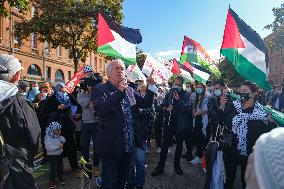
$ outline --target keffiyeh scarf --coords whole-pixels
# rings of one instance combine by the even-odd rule
[[[232,123],[232,129],[233,133],[237,135],[238,142],[237,147],[238,150],[241,155],[247,156],[247,139],[248,125],[247,125],[249,120],[263,120],[267,125],[268,121],[268,117],[267,114],[263,109],[261,105],[257,102],[255,103],[253,112],[251,113],[243,113],[241,103],[241,101],[239,100],[233,102],[238,114],[233,118]]]

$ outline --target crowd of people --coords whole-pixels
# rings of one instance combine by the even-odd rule
[[[237,166],[241,165],[241,177],[243,189],[252,179],[245,179],[245,174],[250,155],[257,140],[262,134],[267,133],[278,126],[269,114],[263,110],[262,105],[268,104],[278,111],[284,112],[284,90],[284,86],[277,86],[270,92],[261,91],[254,83],[246,81],[237,88],[231,89],[221,80],[213,82],[209,81],[204,84],[200,82],[189,82],[178,76],[174,78],[172,82],[167,82],[157,85],[151,75],[144,81],[129,81],[125,76],[125,64],[117,60],[110,61],[106,67],[107,81],[103,82],[102,77],[93,71],[91,66],[84,66],[85,76],[70,94],[66,92],[65,83],[56,83],[54,87],[50,82],[46,81],[42,83],[20,81],[21,65],[17,59],[10,55],[0,55],[0,129],[5,145],[5,156],[11,167],[2,172],[3,160],[1,164],[1,185],[7,188],[35,188],[34,182],[31,172],[33,165],[33,158],[37,152],[39,144],[42,146],[44,157],[41,164],[50,163],[50,188],[56,188],[57,180],[59,184],[65,185],[63,170],[63,158],[67,157],[71,168],[77,177],[81,177],[81,170],[77,160],[79,154],[88,162],[92,163],[94,177],[101,176],[103,189],[143,189],[145,182],[145,162],[149,145],[154,145],[154,141],[160,157],[156,167],[151,173],[153,177],[163,175],[169,148],[175,146],[174,169],[177,175],[183,175],[183,170],[180,163],[182,158],[194,165],[201,164],[204,156],[207,162],[207,178],[204,188],[211,188],[210,183],[213,178],[210,172],[213,166],[207,156],[209,144],[213,142],[218,142],[218,149],[222,150],[226,177],[223,181],[225,189],[231,189],[236,178]],[[90,143],[93,149],[92,157],[90,157]],[[186,146],[186,152],[182,155],[184,146]]]

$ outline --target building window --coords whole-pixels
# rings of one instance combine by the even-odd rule
[[[72,79],[71,78],[71,71],[68,71],[68,80]]]
[[[14,44],[19,44],[19,39],[16,34],[15,30],[14,29],[14,34],[13,38]],[[16,22],[14,22],[14,27],[15,29],[15,25],[18,23]]]
[[[44,43],[44,47],[45,53],[48,53],[49,55],[50,51],[50,43],[46,41]]]
[[[20,7],[19,6],[15,6],[14,9],[16,12],[20,12]]]
[[[49,81],[51,78],[51,67],[46,66],[46,77]]]
[[[94,65],[96,68],[96,70],[98,65],[97,62],[97,57],[95,57]]]
[[[27,74],[35,76],[41,76],[41,72],[39,66],[35,65],[37,64],[33,64],[29,66],[31,67],[28,68]]]
[[[64,75],[62,70],[58,69],[55,73],[55,82],[64,82]]]
[[[36,8],[33,4],[31,8],[31,16],[34,17],[36,13]]]
[[[62,53],[62,51],[61,46],[58,46],[56,50],[56,53],[58,57],[61,57]]]
[[[71,59],[70,58],[70,50],[68,48],[66,52],[67,52],[67,60]]]
[[[2,35],[3,27],[3,23],[2,16],[0,16],[0,45],[2,42]]]
[[[32,33],[31,40],[31,48],[36,49],[37,45],[37,37],[35,33]]]

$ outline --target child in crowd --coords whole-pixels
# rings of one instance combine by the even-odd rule
[[[52,189],[56,188],[55,179],[57,174],[58,178],[58,182],[64,185],[65,183],[63,176],[62,177],[63,171],[63,155],[62,157],[63,149],[63,145],[66,141],[64,137],[62,136],[61,135],[61,125],[57,122],[51,122],[47,128],[45,137],[44,141],[47,152],[47,154],[50,164],[50,188]]]

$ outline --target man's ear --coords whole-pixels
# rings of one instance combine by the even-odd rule
[[[17,84],[20,79],[21,73],[21,71],[17,71],[10,82],[16,84]]]

